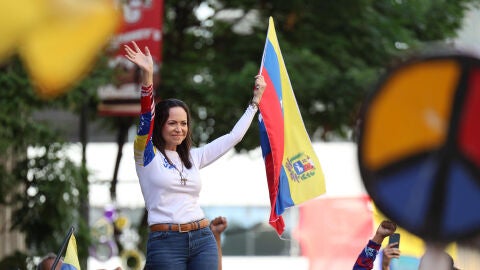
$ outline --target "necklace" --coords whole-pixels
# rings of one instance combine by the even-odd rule
[[[180,178],[180,181],[181,185],[185,186],[188,179],[185,177],[183,173],[184,169],[183,163],[181,163],[182,165],[182,170],[180,171],[175,164],[172,164],[172,165],[179,174]]]

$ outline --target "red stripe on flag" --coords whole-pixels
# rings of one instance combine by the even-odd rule
[[[285,225],[282,216],[277,215],[275,211],[275,207],[278,191],[278,177],[276,182],[274,176],[274,170],[272,154],[270,153],[264,157],[265,161],[265,165],[268,187],[269,191],[269,195],[271,206],[272,211],[270,213],[269,223],[277,232],[279,236],[283,233]]]
[[[270,78],[266,69],[262,67],[261,74],[264,78],[267,85],[262,97],[259,107],[265,127],[266,127],[269,143],[270,143],[271,153],[265,156],[265,162],[267,179],[268,183],[271,208],[270,218],[269,222],[275,229],[280,236],[284,230],[284,223],[283,218],[275,213],[275,208],[279,185],[280,173],[284,151],[284,122],[283,113],[278,95],[273,83]],[[281,92],[281,88],[277,90]]]

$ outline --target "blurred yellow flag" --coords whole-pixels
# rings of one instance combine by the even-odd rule
[[[0,11],[0,33],[2,40],[0,47],[0,62],[14,52],[19,53],[39,94],[44,97],[54,97],[65,91],[88,72],[102,48],[106,46],[120,23],[120,13],[115,7],[113,0],[17,0],[4,2]]]
[[[14,1],[3,1],[0,7],[0,62],[1,62],[14,53],[18,45],[30,30],[34,27],[45,17],[46,13],[45,9],[46,7],[45,0],[32,1],[30,0],[18,0]]]

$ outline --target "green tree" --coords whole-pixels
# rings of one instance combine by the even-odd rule
[[[191,107],[195,126],[194,134],[196,143],[208,142],[229,130],[244,110],[251,96],[253,77],[258,71],[266,36],[269,16],[273,16],[281,49],[307,130],[314,140],[328,140],[335,138],[352,139],[351,131],[355,124],[359,107],[377,79],[394,60],[426,47],[433,42],[445,42],[454,37],[461,24],[465,12],[475,0],[449,1],[445,0],[397,1],[392,0],[286,1],[277,0],[267,1],[194,1],[165,1],[164,51],[160,85],[158,95],[162,97],[177,97],[186,101]],[[249,149],[258,146],[257,126],[254,127],[238,147]],[[199,18],[195,10],[207,6],[211,9],[206,18]]]
[[[47,100],[39,98],[22,64],[18,58],[12,58],[0,68],[0,126],[0,178],[0,204],[9,206],[14,210],[11,217],[13,226],[5,229],[18,229],[26,235],[26,244],[30,252],[29,256],[35,255],[40,256],[52,251],[56,252],[61,245],[62,241],[70,226],[75,225],[80,259],[85,268],[89,242],[88,218],[85,218],[85,202],[88,202],[88,173],[83,165],[74,163],[66,153],[67,142],[59,131],[52,129],[49,123],[38,121],[33,117],[36,111],[47,108],[61,108],[79,113],[84,106],[96,108],[96,88],[110,79],[112,71],[106,67],[106,58],[101,58],[96,67],[86,78],[74,86],[70,92],[58,98]]]

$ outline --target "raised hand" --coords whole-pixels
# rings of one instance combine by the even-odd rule
[[[394,222],[386,220],[385,220],[381,222],[381,223],[377,229],[377,230],[373,239],[372,240],[377,243],[380,244],[382,243],[385,237],[389,236],[394,233],[397,227],[397,226]]]
[[[125,57],[130,61],[138,66],[142,71],[142,83],[145,85],[149,85],[153,83],[153,59],[148,48],[149,47],[145,47],[145,53],[141,51],[137,44],[133,40],[131,43],[131,47],[127,45],[124,45],[125,53]]]
[[[387,221],[382,221],[382,222],[379,227],[378,226],[377,233],[378,233],[385,237],[389,236],[394,233],[396,229],[396,225],[394,222],[385,220]]]
[[[218,216],[220,217],[217,217],[211,221],[210,227],[212,231],[215,235],[220,235],[227,227],[227,221],[225,217]]]
[[[266,83],[263,76],[261,75],[256,75],[255,78],[255,82],[254,95],[252,99],[252,102],[256,104],[259,104],[262,96],[267,84]]]

